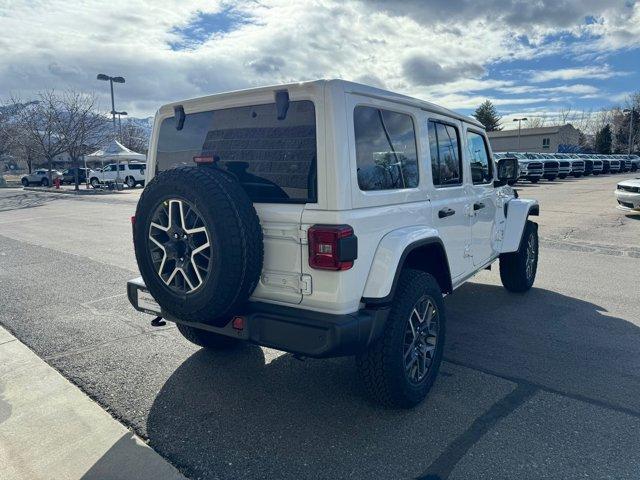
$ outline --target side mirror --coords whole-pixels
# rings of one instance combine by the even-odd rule
[[[510,183],[515,183],[518,177],[518,168],[519,170],[518,160],[515,158],[503,158],[498,161],[497,166],[497,180],[494,181],[494,187],[500,187],[506,185]]]

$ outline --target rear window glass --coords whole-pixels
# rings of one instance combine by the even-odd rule
[[[157,170],[161,171],[181,166],[194,165],[193,157],[204,156],[213,157],[215,165],[234,174],[253,201],[267,203],[304,203],[317,201],[316,192],[316,125],[314,104],[310,101],[290,101],[285,120],[277,120],[276,103],[215,110],[186,115],[183,130],[176,130],[175,118],[167,118],[161,124],[157,149]]]
[[[132,170],[141,170],[145,169],[146,165],[144,164],[129,164],[129,169]]]
[[[416,140],[413,120],[409,115],[366,106],[357,106],[354,111],[354,125],[356,149],[357,175],[359,187],[364,191],[412,188],[418,186],[418,174]]]

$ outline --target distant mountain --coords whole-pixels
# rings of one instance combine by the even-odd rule
[[[133,117],[127,118],[128,121],[139,127],[143,129],[148,136],[150,137],[153,127],[154,116],[143,118],[139,118]]]

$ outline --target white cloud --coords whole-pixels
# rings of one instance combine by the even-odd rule
[[[17,0],[0,5],[0,30],[11,33],[0,39],[0,92],[31,96],[35,91],[47,88],[69,88],[100,91],[104,105],[108,105],[106,84],[94,80],[97,73],[125,75],[127,83],[116,87],[118,107],[136,115],[149,114],[166,101],[252,86],[325,77],[338,77],[373,84],[436,101],[452,108],[474,108],[483,99],[477,92],[498,87],[520,88],[526,99],[494,99],[497,105],[540,102],[557,95],[596,95],[587,85],[567,86],[545,91],[526,90],[509,79],[488,78],[488,66],[507,60],[526,59],[561,51],[566,47],[556,34],[564,32],[576,38],[588,34],[585,51],[597,51],[636,45],[640,36],[637,6],[625,7],[614,1],[568,0],[558,3],[491,0],[485,3],[470,0],[421,2],[414,0],[392,2],[321,0],[294,2],[287,0],[239,1],[157,0],[124,0],[72,2],[65,0],[42,2]],[[191,42],[179,33],[202,15],[222,12],[242,19],[230,31],[200,32],[197,40]],[[533,73],[536,82],[582,78],[603,79],[618,74],[605,65]],[[592,15],[599,21],[584,26],[584,15]],[[174,50],[170,46],[187,45],[186,49]]]
[[[592,66],[549,70],[531,71],[531,82],[546,82],[552,80],[572,80],[581,78],[586,79],[605,79],[626,74],[626,72],[620,72],[614,71],[606,64],[602,66]]]

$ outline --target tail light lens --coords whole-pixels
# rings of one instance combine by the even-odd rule
[[[347,270],[352,268],[355,259],[357,259],[357,238],[354,234],[353,228],[348,225],[314,225],[308,229],[309,261],[309,266],[315,269],[336,270]]]

